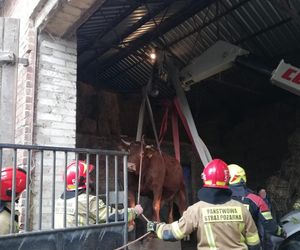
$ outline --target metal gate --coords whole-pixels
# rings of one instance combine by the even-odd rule
[[[0,249],[47,249],[51,250],[70,249],[113,249],[127,243],[127,227],[128,213],[124,212],[124,218],[120,219],[117,210],[111,217],[108,212],[111,207],[127,210],[128,206],[127,159],[127,154],[124,152],[104,150],[41,146],[6,144],[0,144],[0,172],[9,165],[3,165],[3,158],[10,158],[10,166],[14,168],[13,176],[12,197],[14,198],[16,187],[16,170],[19,166],[27,171],[26,189],[20,199],[19,203],[11,202],[11,223],[10,234],[0,237]],[[77,165],[80,159],[88,165],[92,163],[95,167],[95,190],[93,194],[87,188],[86,195],[96,195],[96,205],[101,198],[106,204],[106,216],[105,221],[100,221],[98,212],[99,206],[97,210],[96,223],[92,225],[89,220],[89,211],[87,207],[85,224],[81,227],[76,219],[76,226],[69,227],[66,220],[66,179],[67,167],[70,162],[75,161]],[[64,228],[55,228],[55,211],[58,199],[63,199],[64,208],[63,216]],[[17,211],[19,212],[19,222],[22,233],[16,233],[13,225]],[[76,188],[75,192],[76,202],[75,218],[78,218],[78,173],[76,173]],[[87,183],[92,178],[87,170],[86,177]]]

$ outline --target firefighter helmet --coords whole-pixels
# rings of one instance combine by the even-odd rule
[[[88,165],[83,161],[78,161],[78,190],[82,189],[86,189],[86,178],[87,170],[89,174],[90,174],[94,168],[94,165],[90,164]],[[66,179],[67,191],[71,191],[76,189],[76,161],[72,161],[67,167],[67,177]]]
[[[13,174],[14,168],[12,167],[6,167],[1,170],[1,185],[0,183],[1,195],[0,200],[5,201],[11,201],[12,197],[13,181]],[[24,169],[20,168],[16,168],[15,185],[15,195],[16,199],[18,199],[21,193],[25,190],[26,186],[26,172]]]
[[[229,173],[229,171],[226,163],[223,161],[219,159],[215,159],[211,161],[205,166],[205,167],[202,174],[202,178],[204,183],[203,187],[208,187],[221,188],[228,189]]]
[[[228,165],[229,172],[230,174],[230,178],[229,183],[230,185],[235,184],[242,183],[246,183],[247,179],[246,178],[246,174],[244,169],[238,165],[234,164],[229,164],[231,165]]]

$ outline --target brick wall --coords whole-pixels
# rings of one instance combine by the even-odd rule
[[[57,15],[61,16],[59,21],[64,22],[63,18],[69,17],[61,15],[60,12],[65,12],[72,8],[78,8],[78,12],[72,14],[74,23],[92,4],[96,0],[74,0],[65,2],[57,0],[32,0],[28,1],[20,0],[5,1],[2,11],[4,17],[11,17],[20,19],[20,40],[19,57],[27,56],[29,60],[29,66],[25,68],[20,64],[18,68],[18,80],[17,84],[15,142],[19,144],[31,144],[75,147],[76,125],[76,80],[77,60],[76,41],[65,41],[55,36],[48,36],[44,34],[38,35],[37,29],[46,27],[48,21],[58,21]],[[50,197],[51,191],[49,187],[51,181],[52,167],[51,153],[45,152],[44,158],[43,203],[43,216],[46,220],[43,225],[43,229],[49,227]],[[38,204],[40,163],[39,154],[33,156],[32,187],[32,193],[31,198],[32,204],[32,215],[36,214],[38,208]],[[19,166],[23,166],[27,159],[26,152],[18,155],[18,162]],[[63,166],[63,156],[58,155],[56,161],[58,166]],[[61,183],[61,172],[58,168],[57,172],[59,180],[58,183]],[[62,30],[59,24],[55,26],[62,32],[58,36],[62,35],[66,30]],[[33,228],[37,227],[37,222],[35,219],[32,223]],[[57,194],[61,192],[62,187],[57,186]],[[28,51],[30,51],[29,55],[24,54]],[[20,204],[24,204],[22,198]],[[37,49],[37,42],[40,44]],[[21,225],[23,219],[21,215]]]
[[[36,85],[35,110],[33,141],[34,144],[43,145],[71,147],[75,148],[76,128],[76,74],[77,68],[76,59],[77,61],[76,41],[68,41],[43,34],[39,35],[38,62],[38,71]],[[42,229],[50,228],[51,216],[52,172],[53,165],[51,152],[45,152],[44,159],[44,166],[43,170],[44,174],[43,183],[43,222]],[[32,214],[37,214],[39,207],[39,199],[40,164],[40,155],[36,155],[33,160],[32,185],[31,207]],[[56,171],[57,176],[56,195],[57,199],[63,190],[61,178],[61,173],[63,172],[64,162],[63,154],[57,154],[56,159],[57,168]],[[35,230],[37,226],[37,217],[33,217],[32,225]]]
[[[16,95],[16,102],[15,143],[20,144],[32,144],[34,108],[35,80],[36,58],[36,28],[35,28],[32,20],[29,20],[29,16],[38,0],[29,1],[15,0],[5,1],[5,4],[3,8],[3,17],[10,17],[20,19],[19,52],[19,57],[27,57],[29,61],[29,66],[25,67],[22,65],[18,65],[18,73]],[[22,232],[25,218],[23,205],[25,201],[26,193],[24,192],[19,202],[20,218],[20,228]],[[17,164],[21,167],[26,166],[27,156],[26,151],[20,151],[18,155]],[[26,54],[27,50],[31,53]]]

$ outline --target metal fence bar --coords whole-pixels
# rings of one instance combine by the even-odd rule
[[[44,156],[44,152],[45,151],[41,150],[40,169],[40,175],[39,192],[39,214],[38,229],[41,230],[42,226],[42,207],[43,191],[43,172]]]
[[[96,210],[96,224],[99,224],[99,154],[97,154],[96,157],[96,205],[97,203]]]
[[[90,188],[89,177],[90,172],[89,169],[90,160],[90,156],[88,153],[86,156],[86,163],[87,167],[86,174],[86,225],[89,225],[89,215],[90,217],[89,210],[89,192]]]
[[[109,206],[108,208],[109,200],[109,182],[108,184],[109,176],[109,168],[108,161],[109,159],[107,154],[105,157],[105,187],[106,203],[106,223],[110,222],[109,221]]]
[[[127,159],[127,155],[124,155],[123,158],[123,173],[124,191],[124,219],[125,223],[124,230],[124,245],[126,245],[128,241],[128,211],[127,213],[128,207],[128,176]]]
[[[25,209],[25,232],[28,232],[29,230],[29,214],[30,196],[30,190],[29,186],[30,182],[31,162],[31,156],[32,152],[29,148],[27,151],[27,167],[26,184],[26,192]]]
[[[65,160],[64,177],[64,216],[63,227],[66,228],[66,224],[67,210],[66,198],[67,184],[67,168],[68,154],[66,150],[65,153]]]
[[[13,160],[13,178],[12,183],[11,206],[11,210],[10,227],[10,233],[14,233],[15,231],[16,222],[15,219],[15,209],[16,191],[16,179],[17,161],[17,149],[14,149]]]
[[[51,224],[51,228],[54,229],[55,215],[55,188],[56,184],[55,186],[56,180],[56,151],[53,151],[53,171],[52,180],[53,184],[52,189],[52,211]]]
[[[118,203],[119,205],[118,198],[118,159],[116,155],[114,158],[115,161],[114,162],[115,170],[114,168],[115,174],[115,181],[114,179],[115,183],[114,183],[115,185],[115,209],[116,207],[115,214],[115,221],[118,221]]]
[[[78,183],[79,185],[78,178],[79,174],[78,167],[79,166],[78,159],[78,154],[77,152],[75,157],[76,161],[76,181],[75,196],[75,225],[77,228],[78,224]]]
[[[2,171],[2,164],[3,154],[3,150],[4,149],[0,148],[0,191],[2,187],[1,186]]]
[[[75,227],[85,224],[89,226],[96,226],[91,224],[89,218],[91,213],[90,210],[89,200],[91,195],[89,188],[91,177],[89,170],[90,161],[93,159],[92,163],[96,166],[95,173],[96,171],[96,200],[97,204],[96,211],[96,224],[101,223],[103,218],[99,216],[99,212],[100,186],[105,185],[106,207],[106,225],[110,226],[118,221],[118,213],[117,211],[120,200],[119,193],[119,189],[123,190],[119,185],[119,171],[122,171],[119,161],[123,156],[123,164],[124,180],[124,211],[128,210],[127,199],[128,201],[127,174],[127,153],[118,151],[90,149],[78,149],[62,147],[57,147],[30,145],[4,144],[0,143],[0,172],[2,172],[4,150],[9,149],[15,151],[12,158],[13,170],[12,200],[11,204],[10,233],[14,233],[16,228],[15,215],[16,210],[14,201],[17,197],[16,191],[16,181],[19,150],[23,150],[27,151],[21,156],[26,158],[26,183],[25,212],[24,210],[25,222],[24,229],[25,233],[30,233],[31,221],[30,205],[32,197],[34,204],[39,202],[36,213],[33,225],[36,230],[31,233],[36,233],[40,231],[55,230],[56,211],[57,201],[56,203],[57,187],[61,188],[61,183],[56,184],[56,176],[59,170],[62,170],[64,163],[63,200],[63,212],[63,225],[64,229],[68,229],[68,221],[67,214],[68,210],[67,191],[67,168],[69,155],[75,153],[76,167],[76,181],[75,192]],[[87,166],[86,177],[86,183],[87,187],[86,192],[87,196],[86,201],[86,223],[84,223],[84,218],[79,210],[78,196],[83,192],[80,190],[81,182],[78,169],[79,163],[79,156],[82,157],[84,153]],[[31,172],[33,169],[32,164],[38,162],[36,171],[37,175],[37,183],[33,186],[38,189],[37,195],[32,195],[31,185]],[[125,211],[124,215],[125,219],[122,223],[124,226],[124,242],[127,242],[127,225],[128,215]],[[47,207],[43,208],[43,201],[47,197],[43,192],[45,188],[49,189],[51,195],[49,198],[49,206],[47,201]],[[115,203],[116,210],[113,222],[110,222],[110,203]],[[105,162],[104,166],[100,166],[100,157],[104,156]],[[110,194],[114,187],[114,193],[115,201],[110,198]],[[101,171],[105,169],[105,183],[104,178],[100,178]],[[46,180],[52,182],[50,187],[44,187]],[[51,218],[45,218],[45,213],[51,212]],[[65,153],[62,158],[57,152]],[[96,162],[94,163],[94,158],[90,155],[95,154]],[[114,168],[114,174],[110,172],[110,168]],[[1,174],[0,176],[0,184],[1,182]],[[65,162],[60,163],[61,160]]]
[[[92,149],[78,148],[58,147],[45,146],[31,145],[11,144],[6,144],[0,143],[0,148],[10,148],[15,149],[13,148],[22,149],[30,149],[40,151],[51,151],[56,150],[54,151],[68,152],[72,152],[86,154],[86,153],[93,154],[99,153],[103,155],[120,155],[122,156],[128,154],[128,153],[122,151],[108,150]]]

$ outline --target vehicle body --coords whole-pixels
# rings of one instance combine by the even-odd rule
[[[278,238],[280,237],[271,236],[272,241],[274,245],[274,249],[277,250],[296,250],[300,249],[300,210],[294,210],[284,216],[280,219],[280,222],[287,234],[287,238],[286,239]]]

